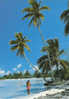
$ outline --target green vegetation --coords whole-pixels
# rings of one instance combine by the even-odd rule
[[[59,51],[59,44],[58,39],[52,39],[45,41],[47,42],[47,46],[42,47],[42,50],[40,50],[46,54],[42,56],[38,59],[37,63],[39,67],[39,69],[40,69],[42,73],[47,73],[45,74],[51,73],[51,76],[56,78],[55,79],[57,78],[55,77],[59,77],[59,65],[61,65],[62,69],[61,71],[64,71],[69,65],[68,63],[67,65],[67,62],[59,58],[61,57],[59,57],[63,52],[64,54],[64,50]],[[55,72],[52,72],[52,67],[53,69],[55,64],[56,68]],[[50,59],[50,63],[49,65],[49,61]],[[48,57],[49,54],[50,57]]]
[[[31,79],[32,76],[28,70],[24,73],[24,78],[29,78],[30,77]]]
[[[41,74],[37,71],[34,72],[34,74],[29,74],[31,73],[27,70],[25,73],[19,72],[20,73],[15,73],[11,74],[11,73],[7,75],[5,75],[1,77],[0,78],[1,79],[17,79],[30,78],[35,78],[36,77],[37,78],[42,77],[42,74]]]
[[[21,73],[15,73],[11,74],[11,73],[7,75],[5,75],[1,77],[0,78],[0,79],[4,80],[2,79],[17,79],[30,78],[39,78],[44,77],[42,78],[51,77],[51,73],[40,73],[37,71],[34,72],[34,74],[30,74],[30,72],[28,71],[24,72],[26,73],[19,72]],[[52,72],[54,76],[54,78],[55,78],[61,81],[62,80],[69,80],[69,68],[65,69],[62,69],[57,72],[57,70],[56,70]],[[67,62],[67,61],[66,60],[66,62]],[[58,72],[59,72],[59,73],[58,74]]]

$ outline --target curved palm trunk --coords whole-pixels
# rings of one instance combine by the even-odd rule
[[[52,71],[51,64],[49,52],[48,51],[48,55],[49,63],[51,71]],[[52,80],[54,76],[52,72],[51,74],[52,78]]]
[[[40,36],[43,43],[45,46],[45,42],[44,37],[40,29],[40,27],[38,27],[39,33],[40,31]]]
[[[44,45],[45,45],[46,41],[45,43],[44,37],[40,29],[40,27],[38,28],[40,33],[41,39]],[[47,50],[49,62],[50,68],[51,69],[51,64],[49,52]],[[52,73],[52,79],[54,77]],[[52,71],[53,70],[51,70],[51,71]]]
[[[57,66],[57,72],[59,75],[59,71],[58,66],[60,65],[60,61],[58,61]],[[58,57],[58,60],[60,60],[60,57]]]
[[[60,60],[59,62],[60,58],[60,56],[58,56],[57,59],[58,60],[56,65],[57,69],[57,74],[59,74],[59,69],[58,68],[60,64]],[[56,55],[59,51],[59,48],[57,52]]]
[[[36,69],[34,65],[33,67],[33,65],[24,53],[24,56],[26,60],[32,68],[33,69],[36,71],[38,70]]]

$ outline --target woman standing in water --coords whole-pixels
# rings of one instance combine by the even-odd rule
[[[27,89],[27,93],[30,94],[30,90],[31,86],[30,81],[29,79],[26,84]]]

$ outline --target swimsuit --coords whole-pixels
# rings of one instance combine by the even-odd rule
[[[27,86],[27,90],[30,90],[30,86]]]

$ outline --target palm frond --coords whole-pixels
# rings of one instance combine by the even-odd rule
[[[49,69],[50,71],[49,61],[44,62],[43,64],[39,64],[43,67],[41,67],[42,73],[48,73]]]
[[[19,40],[23,39],[23,35],[22,32],[18,32],[20,33],[16,33],[15,36],[17,39],[18,40]]]
[[[37,26],[37,19],[38,18],[34,17],[33,22],[34,26]]]
[[[42,46],[41,52],[45,52],[48,51],[49,47],[48,49],[48,46],[44,46],[43,48]]]
[[[44,65],[45,62],[43,61],[38,65],[39,69],[42,69]]]
[[[58,57],[59,56],[64,53],[64,50],[63,50],[59,51]]]
[[[20,56],[22,56],[24,57],[24,49],[20,50],[20,54],[19,52]]]
[[[23,39],[23,35],[22,32],[19,32],[18,35],[20,39]]]
[[[65,34],[66,36],[69,35],[69,21],[65,26]]]
[[[60,17],[61,19],[61,20],[65,18],[69,13],[69,9],[66,10],[62,13]]]
[[[53,45],[54,43],[55,42],[51,39],[47,40],[47,42],[49,45]]]
[[[64,23],[67,24],[69,21],[69,15],[67,15],[64,19]]]
[[[31,40],[23,40],[26,42],[31,42]]]
[[[24,56],[24,46],[18,46],[18,49],[16,55]]]
[[[50,10],[50,8],[46,6],[44,6],[39,9],[40,10]]]
[[[42,73],[46,73],[47,70],[46,65],[47,64],[43,64]]]
[[[59,49],[59,45],[57,37],[55,40],[54,38],[54,46],[58,49]]]
[[[61,65],[62,65],[65,69],[69,67],[69,62],[68,62],[64,60],[59,60]]]
[[[24,43],[23,43],[25,48],[29,51],[31,51],[28,45]]]
[[[29,18],[33,16],[33,13],[30,13],[26,14],[23,18],[22,16],[22,20],[26,20],[24,19]]]
[[[31,4],[34,9],[38,9],[40,5],[41,4],[36,1],[38,0],[33,0],[33,2]]]
[[[37,64],[40,64],[41,62],[46,60],[47,58],[48,60],[48,56],[47,55],[43,55],[45,56],[41,56],[37,61]]]
[[[16,40],[17,38],[19,41],[19,37],[18,33],[15,33]]]
[[[18,42],[18,40],[11,40],[9,43],[11,45],[19,43]]]
[[[28,0],[29,2],[29,4],[33,4],[36,0]]]
[[[43,14],[39,13],[39,17],[43,20],[44,18]]]
[[[13,51],[17,49],[19,47],[16,45],[14,46],[12,46],[11,49]]]
[[[34,18],[34,16],[33,16],[30,21],[29,24],[29,28],[33,22]]]
[[[30,12],[30,13],[34,11],[34,8],[25,8],[21,11],[24,13],[25,12]]]

